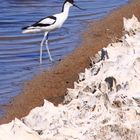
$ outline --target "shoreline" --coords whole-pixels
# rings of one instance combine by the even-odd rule
[[[6,107],[7,111],[6,116],[5,116],[0,120],[0,124],[9,122],[10,121],[14,119],[15,117],[20,118],[28,114],[31,109],[37,106],[39,106],[43,104],[44,99],[46,99],[56,104],[60,103],[64,100],[63,99],[65,92],[66,94],[67,88],[72,88],[73,86],[74,81],[77,81],[78,77],[78,73],[85,71],[85,67],[89,67],[90,57],[94,56],[99,50],[114,40],[114,41],[122,36],[122,31],[123,25],[122,18],[124,17],[128,18],[132,17],[132,14],[135,14],[138,19],[140,19],[140,14],[139,16],[140,10],[139,11],[140,2],[137,0],[132,0],[134,1],[130,2],[126,5],[122,6],[108,15],[104,18],[100,20],[90,24],[88,30],[83,36],[83,40],[80,46],[77,48],[69,55],[65,58],[56,66],[52,67],[51,70],[44,72],[26,84],[25,91],[20,95],[15,98],[11,104]]]

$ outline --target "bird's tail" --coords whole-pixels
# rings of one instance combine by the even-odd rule
[[[29,31],[29,27],[31,26],[27,26],[22,28],[22,33],[28,33]]]
[[[31,26],[27,26],[22,28],[22,33],[37,33],[42,31],[38,28]]]

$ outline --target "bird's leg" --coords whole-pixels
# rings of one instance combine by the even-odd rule
[[[42,64],[42,57],[43,45],[46,39],[46,37],[48,34],[48,32],[45,32],[45,33],[40,45],[40,64]]]
[[[50,53],[48,45],[48,35],[47,33],[47,37],[45,42],[47,51],[49,56],[50,61],[54,61],[53,60]]]

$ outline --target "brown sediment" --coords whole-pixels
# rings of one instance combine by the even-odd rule
[[[88,58],[94,56],[100,49],[107,46],[110,42],[114,41],[122,36],[123,24],[123,17],[132,17],[133,13],[140,21],[140,1],[138,0],[133,0],[126,5],[113,12],[103,19],[99,21],[91,23],[88,28],[86,32],[83,35],[83,40],[80,46],[68,56],[64,59],[60,61],[60,63],[53,67],[49,70],[32,79],[31,81],[27,83],[24,93],[16,97],[10,105],[8,105],[6,115],[1,119],[0,120],[0,124],[9,122],[10,121],[14,119],[15,117],[20,118],[28,114],[31,109],[37,106],[41,106],[43,104],[43,100],[46,99],[56,104],[60,103],[64,100],[63,99],[65,92],[66,94],[67,88],[73,88],[73,84],[78,78],[78,73],[83,72],[84,72],[85,68],[90,66],[89,65],[90,59]]]

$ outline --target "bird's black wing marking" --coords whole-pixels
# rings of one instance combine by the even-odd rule
[[[37,22],[32,25],[34,27],[40,26],[41,27],[45,26],[49,26],[55,23],[56,21],[56,17],[54,16],[49,16],[45,18],[44,18]],[[51,19],[52,20],[51,23],[47,23],[47,21],[45,22],[46,19],[49,19],[47,20]],[[44,21],[44,22],[43,23],[43,21]]]
[[[50,26],[52,24],[48,24],[36,23],[38,24],[33,24],[32,27],[35,27],[40,26],[38,27]]]
[[[56,17],[54,16],[48,16],[48,18],[53,19],[56,21]]]
[[[25,26],[27,27],[23,27],[22,30],[25,30],[29,27],[31,26]]]
[[[55,23],[56,21],[56,17],[54,16],[50,16],[46,17],[33,24],[30,26],[23,27],[22,30],[25,30],[29,28],[30,27],[35,27],[39,26],[40,27],[44,27],[49,26]],[[50,20],[50,21],[49,22],[49,20]]]

